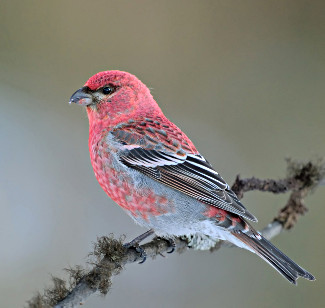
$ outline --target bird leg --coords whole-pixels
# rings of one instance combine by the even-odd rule
[[[140,264],[144,263],[146,260],[146,254],[145,250],[138,244],[148,237],[154,233],[154,231],[155,230],[151,229],[140,235],[128,243],[124,244],[123,246],[128,249],[130,248],[134,248],[140,255],[140,256],[142,259],[143,260],[138,263]]]

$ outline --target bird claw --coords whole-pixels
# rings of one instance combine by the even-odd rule
[[[146,261],[147,255],[145,251],[139,244],[142,241],[146,238],[154,233],[153,229],[151,229],[137,237],[128,243],[124,244],[123,246],[127,249],[133,248],[136,252],[140,254],[140,258],[142,258],[142,261],[139,262],[139,264],[143,264]]]
[[[133,249],[138,253],[140,258],[142,258],[142,262],[141,260],[138,264],[142,264],[146,261],[147,257],[146,251],[137,243],[134,244],[132,240],[131,242],[124,244],[124,248],[129,249]]]
[[[170,251],[166,251],[166,253],[170,254],[174,252],[176,247],[176,243],[174,239],[170,238],[159,238],[164,240],[168,242],[169,242],[170,246],[171,246],[171,250]]]
[[[138,264],[142,264],[146,261],[147,257],[147,255],[145,249],[144,250],[141,246],[137,246],[135,247],[137,252],[139,253],[141,258],[142,258],[142,262],[141,260]]]
[[[171,250],[166,252],[166,253],[170,254],[174,252],[176,247],[176,243],[174,239],[170,238],[166,240],[170,243],[171,247]]]
[[[171,250],[166,252],[166,253],[170,254],[174,252],[175,250],[175,248],[173,246]]]

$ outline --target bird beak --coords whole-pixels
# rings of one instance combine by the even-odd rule
[[[93,103],[93,99],[91,94],[88,91],[90,90],[86,87],[83,87],[79,89],[71,96],[69,103],[69,104],[74,103],[79,104],[77,105],[87,106]]]

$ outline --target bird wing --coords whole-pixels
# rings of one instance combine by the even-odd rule
[[[122,163],[129,167],[138,171],[157,181],[175,189],[202,202],[230,212],[253,221],[258,221],[252,214],[250,214],[234,193],[229,186],[204,157],[197,152],[194,146],[190,141],[176,126],[172,127],[173,134],[168,134],[169,130],[158,128],[154,124],[149,126],[145,125],[140,126],[133,123],[132,125],[120,126],[112,131],[115,141],[119,142],[120,146],[119,156]],[[175,130],[179,130],[181,133],[175,135]]]

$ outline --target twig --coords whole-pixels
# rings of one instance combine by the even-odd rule
[[[236,178],[235,182],[232,187],[232,189],[237,195],[241,199],[244,193],[249,191],[256,190],[264,192],[271,192],[277,194],[292,191],[286,205],[279,211],[278,216],[274,218],[274,222],[279,222],[283,229],[291,229],[295,224],[300,216],[304,215],[308,210],[304,203],[304,199],[308,194],[310,192],[323,183],[325,174],[325,165],[321,159],[314,162],[297,162],[287,159],[288,166],[287,169],[287,175],[286,179],[274,180],[269,179],[265,180],[261,180],[256,178],[240,179],[239,174]],[[279,230],[278,224],[273,224],[277,230]],[[269,225],[265,229],[270,230]],[[278,234],[282,231],[281,229]]]
[[[69,284],[58,278],[52,277],[54,286],[50,289],[45,290],[44,295],[37,294],[33,299],[28,302],[28,308],[69,307],[77,307],[92,294],[98,291],[103,294],[107,294],[111,286],[111,278],[121,272],[128,263],[138,262],[142,260],[140,253],[131,248],[125,248],[123,245],[123,238],[116,239],[112,236],[99,238],[91,255],[94,260],[91,262],[93,269],[87,272],[79,266],[67,270],[69,274]],[[299,163],[288,160],[288,173],[286,179],[276,180],[261,180],[256,178],[242,179],[238,175],[233,185],[232,189],[241,200],[245,192],[256,190],[267,192],[271,192],[276,194],[291,191],[290,197],[285,205],[271,223],[262,230],[262,234],[268,239],[275,237],[285,229],[291,229],[295,224],[300,216],[306,214],[307,208],[304,203],[304,198],[323,181],[325,174],[325,164],[320,160],[315,162]],[[153,240],[141,246],[146,251],[147,257],[153,258],[164,253],[173,248],[170,242],[160,238],[155,237]],[[187,249],[188,243],[185,239],[175,238],[176,251],[181,252]],[[229,246],[228,242],[217,242],[215,249],[219,248],[225,244]]]

